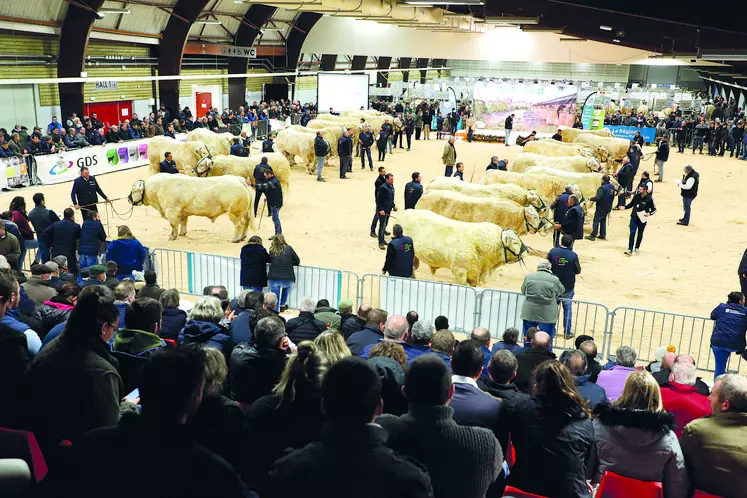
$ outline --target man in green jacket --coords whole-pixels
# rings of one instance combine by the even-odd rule
[[[330,306],[329,302],[325,299],[322,299],[317,302],[315,311],[314,312],[314,318],[327,324],[328,328],[333,328],[339,330],[341,321],[341,315],[337,311],[337,310]]]
[[[445,171],[444,176],[449,177],[453,176],[453,168],[456,162],[457,155],[454,144],[456,139],[452,136],[448,140],[444,147],[442,155],[442,161],[445,166]]]
[[[736,374],[723,374],[716,379],[710,398],[713,414],[707,417],[694,420],[685,427],[679,441],[688,471],[692,488],[719,496],[728,497],[744,496],[747,483],[747,377]]]
[[[552,339],[555,333],[558,319],[558,304],[557,299],[565,292],[565,288],[557,276],[552,273],[552,264],[547,260],[538,262],[537,271],[526,276],[521,288],[524,299],[521,311],[521,317],[523,321],[523,332],[525,337],[529,328],[536,327],[550,335],[550,342],[552,350]]]
[[[18,261],[21,255],[19,240],[12,234],[7,232],[4,224],[0,222],[0,255],[7,257],[10,256],[14,256]]]

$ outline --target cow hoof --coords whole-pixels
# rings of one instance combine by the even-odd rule
[[[177,239],[177,237],[173,235],[169,237],[169,240],[172,241]]]

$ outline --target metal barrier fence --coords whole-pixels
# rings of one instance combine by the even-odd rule
[[[457,331],[471,331],[476,325],[474,312],[477,306],[478,298],[477,290],[471,287],[445,283],[379,275],[369,274],[363,276],[361,288],[361,302],[370,303],[372,307],[384,309],[390,314],[399,314],[403,315],[412,310],[416,310],[420,316],[427,317],[432,320],[441,315],[448,316],[450,323],[450,328]]]
[[[240,280],[241,262],[239,258],[159,248],[152,251],[151,255],[159,284],[163,288],[173,288],[184,294],[202,295],[205,287],[224,284],[230,296],[237,296],[242,290]],[[353,272],[306,266],[297,266],[295,270],[296,280],[291,286],[287,302],[289,308],[297,308],[302,297],[309,297],[316,301],[326,299],[335,305],[340,299],[345,298],[359,302],[359,277]]]

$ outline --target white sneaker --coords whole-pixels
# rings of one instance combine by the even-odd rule
[[[624,253],[625,255],[630,256],[632,253],[632,251],[628,250],[627,249]]]
[[[639,253],[640,251],[640,249],[639,248],[635,248],[635,253]]]

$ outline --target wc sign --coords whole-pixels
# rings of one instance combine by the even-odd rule
[[[256,49],[252,47],[228,46],[221,46],[221,55],[230,57],[249,58],[256,58]]]

